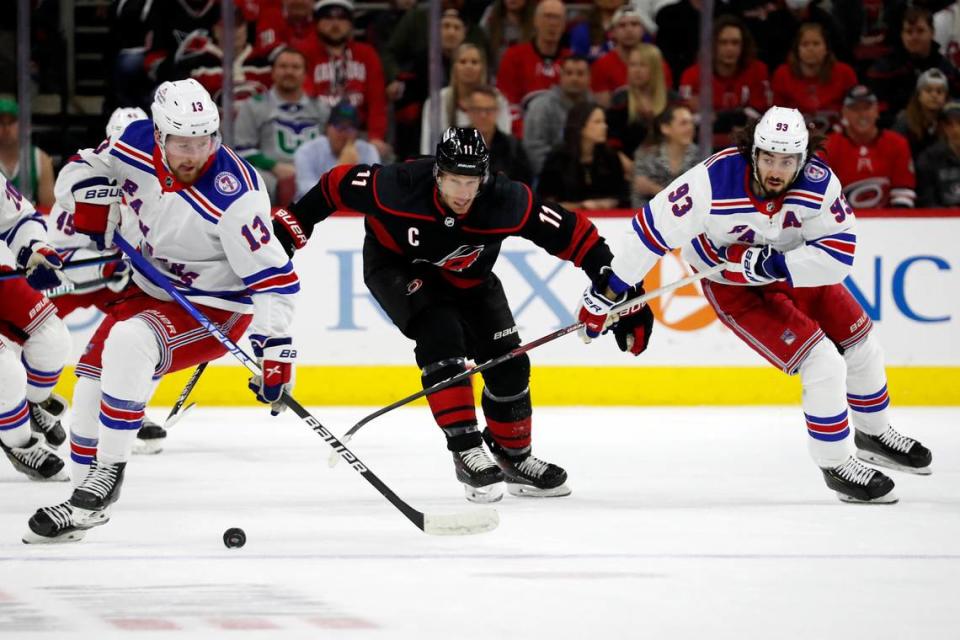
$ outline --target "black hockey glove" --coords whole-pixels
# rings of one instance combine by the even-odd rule
[[[619,314],[617,321],[610,326],[609,330],[613,332],[619,349],[624,352],[629,352],[636,356],[646,350],[654,326],[654,317],[651,309],[646,303],[642,302],[631,306]],[[641,284],[629,289],[625,299],[630,300],[642,296],[645,292]]]

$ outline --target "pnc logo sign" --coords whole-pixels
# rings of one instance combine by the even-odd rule
[[[696,331],[706,327],[717,320],[717,316],[703,295],[699,283],[694,283],[649,301],[649,305],[659,323],[675,331]],[[671,252],[664,256],[648,274],[643,285],[648,292],[692,274],[692,270],[679,258],[678,252]]]

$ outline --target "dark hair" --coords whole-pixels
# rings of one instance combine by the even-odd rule
[[[306,69],[307,63],[307,55],[302,51],[293,47],[284,46],[279,48],[271,54],[271,66],[275,65],[280,56],[286,54],[291,54],[300,56]]]
[[[712,41],[715,50],[720,34],[725,28],[732,27],[736,28],[741,32],[742,43],[740,56],[737,61],[737,71],[744,71],[756,57],[756,44],[751,34],[744,21],[738,17],[733,15],[723,15],[715,19],[712,34]]]
[[[741,155],[751,166],[753,162],[752,154],[754,134],[757,126],[760,120],[756,119],[748,123],[747,126],[733,134],[733,141]],[[812,127],[808,124],[808,141],[806,157],[808,161],[820,151],[823,147],[826,137],[819,129]]]
[[[561,67],[565,64],[570,61],[581,62],[585,63],[589,67],[591,63],[589,59],[585,56],[578,54],[573,54],[573,53],[562,57],[560,61],[560,65]]]
[[[499,101],[500,94],[498,92],[494,87],[485,84],[481,84],[473,88],[469,95],[472,97],[473,95],[480,94],[485,95],[497,101]]]
[[[595,103],[589,101],[586,101],[575,104],[568,113],[563,133],[563,148],[574,158],[579,158],[581,153],[582,132],[591,115],[599,108],[602,112],[602,107]]]
[[[901,24],[901,29],[906,25],[911,24],[915,24],[922,21],[932,28],[934,25],[933,17],[930,11],[926,8],[914,6],[909,6],[904,12]]]
[[[802,78],[802,74],[799,50],[801,39],[807,31],[817,31],[825,44],[826,55],[818,73],[818,80],[822,83],[827,83],[831,78],[836,61],[836,57],[829,42],[825,28],[820,23],[809,22],[800,24],[787,57],[787,64],[795,77]]]
[[[672,123],[676,111],[680,109],[686,109],[692,113],[691,108],[687,104],[679,102],[673,102],[668,104],[662,112],[654,118],[651,134],[651,143],[655,145],[661,144],[665,139],[661,130],[661,126]]]
[[[489,40],[488,45],[494,59],[498,59],[505,31],[507,11],[505,0],[495,0],[492,7],[488,23]],[[529,42],[533,36],[533,18],[537,2],[533,0],[527,0],[521,13],[522,17],[520,27],[520,42]]]

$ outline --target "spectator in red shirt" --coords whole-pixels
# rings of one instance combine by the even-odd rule
[[[497,76],[497,87],[509,102],[514,136],[521,139],[523,132],[522,114],[527,103],[539,92],[549,89],[559,81],[560,60],[566,52],[560,45],[566,22],[566,10],[562,0],[541,0],[536,9],[534,20],[535,37],[532,41],[508,47],[502,58]]]
[[[822,131],[838,120],[845,94],[858,83],[853,67],[837,60],[831,48],[823,26],[818,23],[804,23],[798,30],[786,62],[776,69],[772,79],[773,98],[774,104],[799,109],[809,121],[814,120]]]
[[[645,32],[639,12],[628,5],[617,10],[612,22],[615,47],[595,61],[591,68],[591,86],[596,102],[605,108],[609,107],[613,92],[627,84],[627,61],[631,52],[642,42]],[[668,66],[661,62],[667,85],[672,87],[672,79]]]
[[[313,0],[283,0],[281,7],[264,7],[256,24],[255,46],[262,50],[272,50],[282,45],[303,52],[309,60],[316,56],[319,45],[313,13]]]
[[[713,124],[714,146],[724,145],[730,140],[728,135],[736,127],[745,125],[749,118],[758,118],[768,107],[768,71],[765,64],[756,59],[754,41],[742,20],[734,16],[725,15],[715,19],[713,31],[714,66],[712,76],[713,108],[716,116]],[[698,97],[701,71],[697,63],[685,70],[681,78],[679,93],[694,113],[700,112]]]
[[[844,127],[842,132],[836,132],[827,137],[822,154],[842,184],[844,194],[854,210],[861,209],[914,206],[916,178],[907,140],[899,134],[878,127],[879,110],[877,96],[865,85],[857,85],[847,93],[842,111]]]
[[[360,128],[366,130],[369,142],[375,146],[382,158],[390,154],[390,149],[385,140],[387,128],[387,114],[384,76],[379,54],[369,45],[352,41],[354,7],[351,0],[321,0],[315,7],[315,15],[320,46],[312,63],[313,89],[317,97],[331,107],[346,98],[357,108],[360,115]]]

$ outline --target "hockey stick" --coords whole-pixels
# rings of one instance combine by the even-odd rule
[[[162,428],[169,429],[187,414],[189,410],[197,404],[195,402],[191,403],[181,412],[181,408],[196,385],[199,379],[209,362],[204,362],[197,366],[181,392],[178,398],[167,417]]]
[[[487,370],[511,359],[580,329],[584,323],[578,322],[553,332],[516,348],[504,354],[455,375],[397,401],[370,414],[359,421],[341,437],[341,442],[346,443],[366,424],[378,417],[420,398],[448,387],[476,374]],[[631,308],[724,270],[728,265],[722,264],[689,276],[635,298],[627,300],[611,309],[609,316],[617,315]],[[338,458],[332,455],[328,462],[331,467],[336,465]]]
[[[493,530],[499,523],[499,515],[494,509],[488,508],[452,514],[426,514],[413,508],[398,496],[326,428],[288,393],[284,391],[281,401],[287,406],[342,457],[408,519],[421,530],[431,535],[460,535],[478,533]],[[172,286],[171,282],[152,265],[119,234],[114,237],[115,243],[131,260],[135,268],[149,280],[161,288],[169,295],[251,372],[256,376],[262,374],[260,368],[236,343],[227,336],[178,291]]]
[[[115,254],[110,256],[101,256],[66,262],[60,267],[65,270],[70,269],[105,263],[118,261],[122,259]],[[25,277],[27,273],[27,269],[17,269],[9,271],[0,272],[0,280],[13,279],[11,278]]]
[[[51,299],[67,295],[84,293],[90,290],[96,289],[112,281],[112,277],[105,277],[79,283],[74,282],[68,279],[62,284],[56,287],[42,291],[47,298]]]

